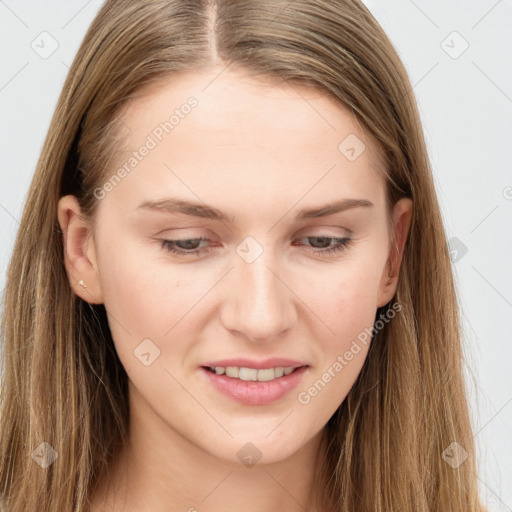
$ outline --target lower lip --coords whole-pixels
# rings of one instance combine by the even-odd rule
[[[218,391],[244,405],[265,405],[273,403],[282,398],[293,390],[297,386],[308,367],[304,365],[291,373],[291,374],[277,378],[271,381],[245,381],[216,374],[202,367],[200,369]]]

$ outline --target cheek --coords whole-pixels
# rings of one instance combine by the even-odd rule
[[[114,340],[127,340],[121,344],[132,351],[145,338],[151,339],[160,347],[165,347],[166,340],[173,339],[173,349],[178,350],[179,339],[187,339],[186,334],[199,319],[208,317],[208,309],[215,301],[210,292],[219,278],[218,273],[206,264],[193,265],[176,263],[158,244],[150,241],[136,241],[119,231],[105,229],[104,236],[99,237],[98,261],[104,299]],[[296,304],[296,308],[302,308],[305,328],[315,331],[315,337],[323,342],[323,349],[330,353],[343,348],[366,327],[371,327],[375,318],[377,287],[380,279],[379,262],[371,255],[377,253],[369,247],[365,254],[361,251],[336,262],[322,264],[318,262],[284,270],[283,278],[300,299]],[[108,232],[116,233],[115,236],[105,236]]]
[[[109,315],[112,332],[115,340],[130,339],[130,344],[135,346],[146,338],[150,338],[160,345],[166,334],[172,329],[173,333],[186,323],[186,315],[205,293],[200,280],[184,280],[181,267],[166,261],[165,251],[151,241],[135,242],[118,235],[114,245],[113,239],[106,240],[98,257],[101,283],[105,306]],[[183,316],[185,321],[179,322]]]
[[[376,262],[361,260],[359,262],[347,260],[343,266],[327,271],[330,277],[328,281],[322,280],[320,285],[309,282],[309,300],[316,305],[310,309],[316,312],[322,312],[322,322],[316,331],[316,369],[298,391],[296,397],[302,412],[310,417],[313,430],[324,425],[343,401],[358,378],[367,356],[371,341],[371,329],[374,324],[376,309],[376,292],[380,276]],[[323,324],[329,326],[329,331]]]
[[[330,265],[326,265],[321,271],[310,274],[300,285],[301,297],[310,310],[318,315],[319,319],[335,333],[334,334],[324,327],[322,338],[330,341],[337,346],[348,337],[355,336],[366,327],[371,327],[375,318],[378,288],[380,282],[381,270],[379,266],[380,262],[371,257],[363,258],[350,257],[340,262]]]

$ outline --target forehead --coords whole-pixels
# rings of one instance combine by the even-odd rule
[[[367,148],[377,154],[378,148],[363,129],[355,115],[340,102],[318,87],[286,82],[278,79],[249,75],[245,70],[217,67],[200,71],[179,71],[153,87],[143,89],[134,100],[129,101],[121,117],[130,130],[129,135],[131,139],[140,138],[151,132],[155,121],[162,122],[168,121],[174,112],[180,114],[180,109],[191,97],[197,101],[197,107],[191,110],[191,115],[179,116],[180,130],[176,124],[172,129],[174,135],[168,138],[177,142],[181,133],[186,136],[190,130],[208,131],[209,137],[195,142],[201,145],[217,145],[223,141],[233,145],[245,142],[252,147],[263,141],[266,147],[278,146],[296,149],[301,142],[313,143],[321,149],[330,148],[337,156],[338,145],[346,136],[353,134],[366,143]],[[184,118],[188,118],[187,123],[180,123]],[[275,143],[269,145],[270,139]]]
[[[240,70],[216,68],[205,71],[188,71],[175,73],[157,87],[149,89],[128,104],[121,116],[125,126],[120,139],[121,155],[116,164],[125,164],[133,153],[151,140],[152,147],[136,165],[136,170],[116,189],[116,194],[128,193],[134,199],[157,199],[167,194],[197,200],[207,195],[208,203],[224,204],[236,196],[250,200],[267,198],[271,202],[291,206],[303,198],[311,203],[348,197],[366,197],[377,203],[383,199],[384,182],[379,170],[381,161],[379,148],[350,111],[328,94],[304,85],[257,79]]]

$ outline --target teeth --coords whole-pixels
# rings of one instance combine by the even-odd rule
[[[274,369],[275,377],[282,377],[284,374],[284,368],[282,367],[278,367]]]
[[[239,368],[237,367],[228,367],[225,369],[225,373],[227,377],[238,378],[239,378]]]
[[[258,369],[243,367],[215,367],[209,369],[218,375],[223,375],[224,373],[227,377],[236,378],[246,381],[269,381],[291,374],[295,369],[295,367],[281,367],[262,369]]]
[[[272,380],[276,378],[275,374],[275,370],[272,368],[268,369],[265,369],[253,370],[255,379],[251,379],[253,380],[264,381],[268,381]],[[242,373],[242,369],[241,372],[239,373]]]

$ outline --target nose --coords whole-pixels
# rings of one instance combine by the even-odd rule
[[[279,338],[283,333],[294,325],[297,319],[297,313],[295,305],[296,297],[286,282],[286,274],[276,260],[270,256],[270,251],[265,250],[261,255],[251,262],[246,261],[235,253],[234,260],[234,267],[224,285],[226,291],[221,309],[221,320],[225,328],[239,337],[244,337],[252,341],[263,342],[272,342]]]

